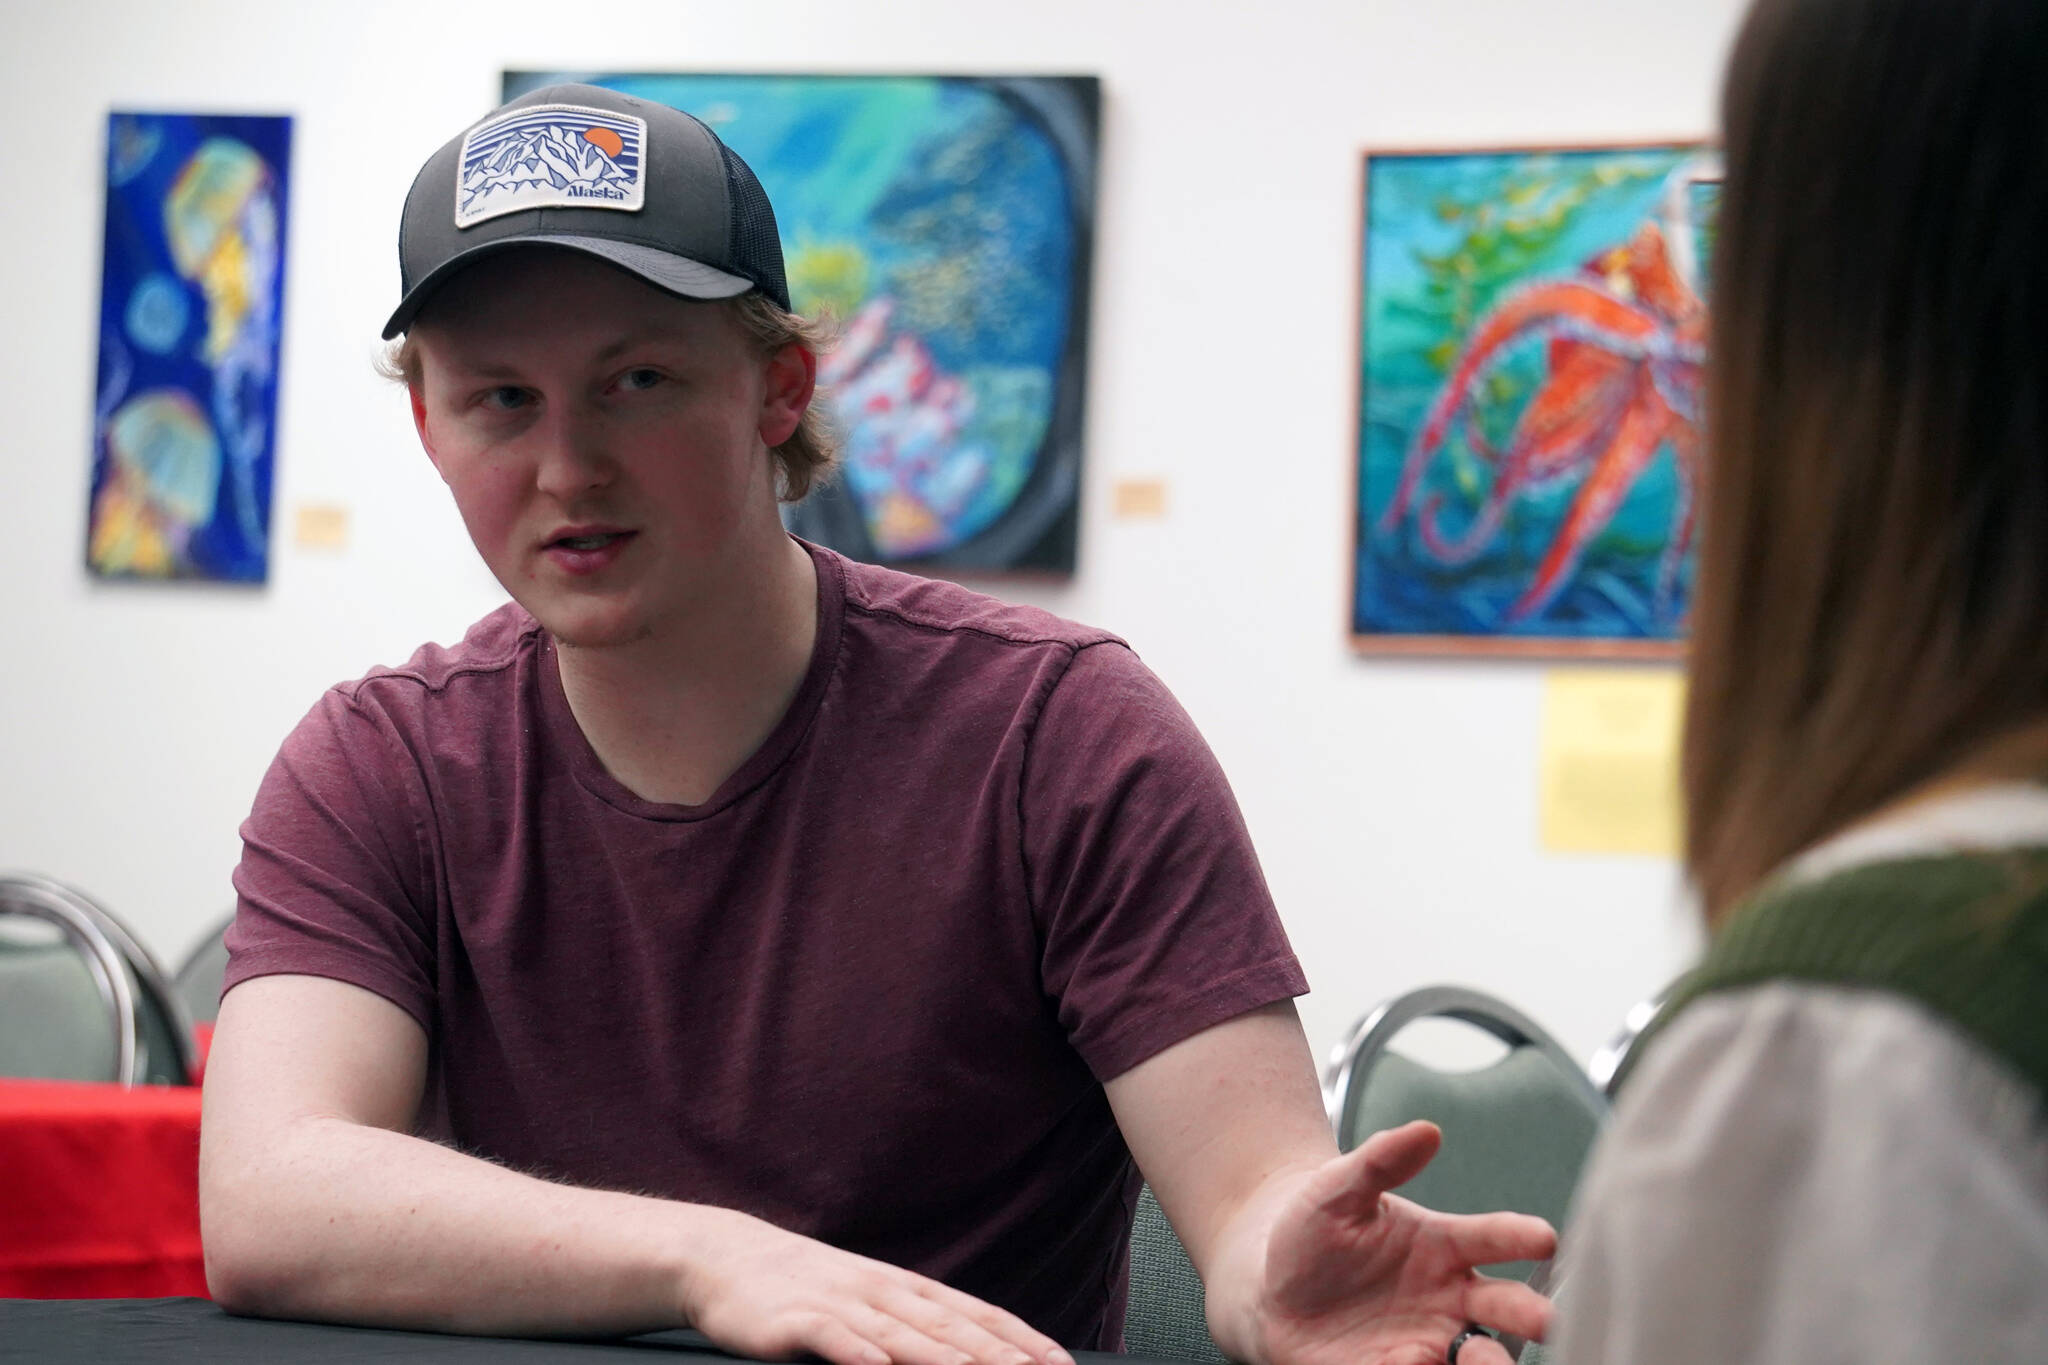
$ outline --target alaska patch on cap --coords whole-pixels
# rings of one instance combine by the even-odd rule
[[[644,203],[646,122],[638,117],[575,105],[553,104],[516,107],[474,128],[462,139],[455,196],[455,226],[462,229],[508,213],[543,207],[599,208],[638,212]]]

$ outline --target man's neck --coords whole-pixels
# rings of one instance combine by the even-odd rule
[[[579,726],[606,770],[641,798],[659,803],[693,805],[706,802],[772,733],[800,689],[810,663],[818,626],[816,571],[808,552],[783,536],[777,549],[746,585],[708,601],[689,621],[630,644],[593,649],[560,644],[556,652],[563,690]]]

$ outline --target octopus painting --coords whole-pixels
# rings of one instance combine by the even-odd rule
[[[1651,641],[1674,639],[1683,620],[1694,524],[1706,318],[1699,264],[1707,245],[1698,189],[1704,168],[1691,147],[1372,159],[1397,165],[1369,167],[1369,192],[1381,198],[1368,229],[1366,394],[1361,435],[1359,633]],[[1373,252],[1406,252],[1374,279]]]

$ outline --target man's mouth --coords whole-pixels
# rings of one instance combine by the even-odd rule
[[[621,532],[559,537],[550,544],[564,547],[572,550],[585,551],[600,549],[622,538],[626,533]]]

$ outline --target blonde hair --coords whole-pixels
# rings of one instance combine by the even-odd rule
[[[786,503],[798,503],[820,482],[829,476],[838,454],[838,441],[818,395],[814,395],[792,435],[769,451],[778,465],[778,498]],[[799,345],[816,358],[825,354],[834,339],[830,325],[784,309],[757,289],[720,302],[763,357],[774,355],[789,344]],[[421,376],[421,356],[411,332],[388,343],[374,363],[378,375],[417,390]]]

